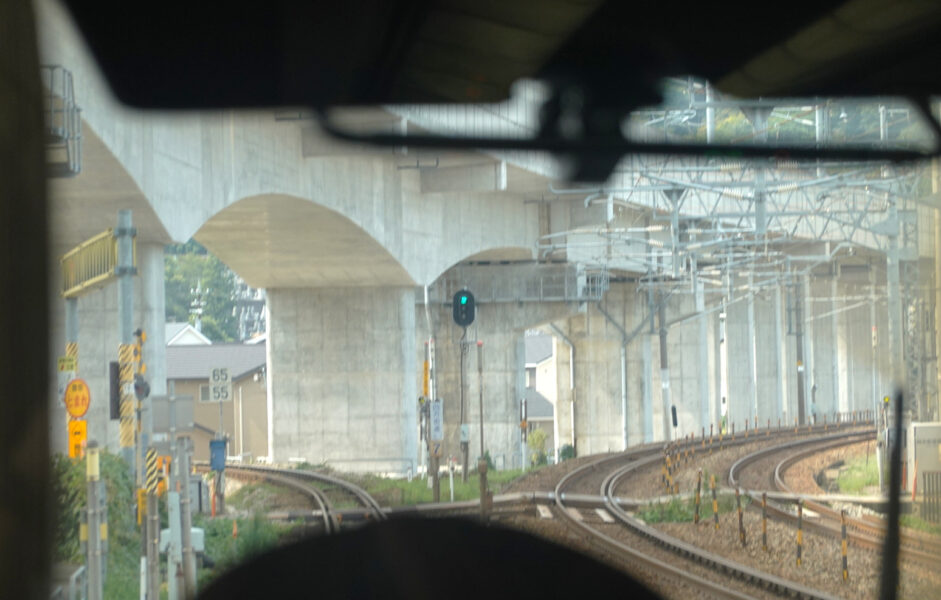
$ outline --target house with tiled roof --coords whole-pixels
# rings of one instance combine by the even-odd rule
[[[166,353],[168,387],[171,394],[193,396],[195,429],[193,433],[195,460],[209,460],[209,443],[220,431],[228,440],[228,456],[248,461],[268,456],[266,357],[266,343],[260,342],[251,344],[232,343],[212,344],[168,344]],[[212,399],[209,392],[209,379],[212,368],[227,367],[232,381],[232,398],[221,403]]]

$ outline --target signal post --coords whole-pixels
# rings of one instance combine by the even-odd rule
[[[83,456],[87,435],[87,424],[84,417],[90,403],[88,387],[83,380],[76,378],[78,367],[78,301],[81,296],[114,280],[118,281],[118,306],[120,341],[118,362],[110,366],[110,418],[120,420],[120,447],[138,487],[138,520],[140,524],[143,511],[143,451],[151,432],[140,429],[142,403],[149,395],[149,386],[143,378],[145,367],[140,361],[141,345],[147,337],[138,329],[135,345],[133,326],[133,278],[136,274],[136,231],[132,224],[131,210],[120,210],[116,226],[87,240],[63,255],[60,260],[62,279],[61,295],[65,299],[66,355],[58,360],[58,371],[69,374],[70,382],[65,386],[63,399],[70,417],[68,446],[70,458]],[[148,539],[142,530],[141,591],[143,596],[147,589],[146,574]],[[88,455],[89,478],[98,481],[98,448]],[[93,568],[94,551],[89,550],[89,575],[98,578],[97,587],[104,583],[99,566]],[[89,503],[89,519],[95,518],[100,507]],[[92,540],[92,531],[87,531],[89,544]],[[102,535],[103,529],[94,535]]]

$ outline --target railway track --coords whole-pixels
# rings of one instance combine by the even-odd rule
[[[515,494],[503,501],[509,504],[554,504],[554,513],[567,525],[587,535],[582,538],[603,553],[671,581],[677,581],[708,596],[735,599],[784,595],[793,597],[831,599],[831,595],[742,565],[696,547],[650,527],[627,512],[615,496],[615,490],[629,474],[646,467],[655,466],[663,460],[665,447],[661,445],[647,445],[626,453],[606,457],[575,469],[558,482],[552,494]],[[396,511],[382,508],[365,490],[335,477],[308,471],[286,470],[263,466],[228,465],[229,473],[257,476],[312,496],[327,534],[338,531],[341,519],[325,494],[311,483],[327,484],[343,490],[355,498],[363,508],[362,517],[368,519],[384,519]],[[795,429],[786,427],[765,431],[753,431],[750,438],[742,434],[735,438],[685,439],[672,445],[674,450],[696,449],[719,450],[756,442],[794,437]],[[595,526],[575,516],[577,509],[589,505],[596,510],[602,506],[616,522]],[[570,491],[575,483],[589,477],[600,494],[593,499]],[[819,433],[820,427],[806,427],[796,433],[800,437]],[[429,506],[427,512],[432,514],[446,507]]]
[[[605,458],[588,464],[571,472],[560,480],[555,489],[556,513],[570,526],[588,535],[588,543],[604,552],[663,577],[673,578],[712,596],[726,598],[751,598],[756,592],[763,595],[782,595],[806,598],[834,598],[827,594],[739,564],[686,543],[653,528],[627,513],[614,498],[614,491],[626,476],[637,470],[655,464],[662,459],[660,453],[648,450]],[[610,535],[576,517],[572,507],[566,504],[566,491],[581,479],[595,477],[598,470],[606,473],[599,490],[607,511],[630,533],[630,543],[625,543],[622,535]],[[708,576],[701,569],[698,575],[693,565],[733,578],[741,589],[730,589],[728,580],[715,581],[716,575]],[[683,566],[675,566],[678,560]]]
[[[744,468],[775,454],[787,453],[785,457],[776,463],[769,477],[769,483],[775,490],[799,497],[786,483],[784,475],[788,468],[811,455],[852,442],[873,439],[875,432],[815,441],[803,440],[764,449],[742,458],[733,465],[728,476],[730,485],[738,488]],[[929,567],[937,567],[941,556],[941,543],[933,536],[905,530],[901,532],[900,543],[901,558],[918,562]],[[862,518],[846,516],[848,542],[857,547],[879,551],[883,548],[886,525],[884,519]],[[804,527],[838,539],[841,535],[841,512],[819,501],[803,498],[804,509],[816,514],[819,518],[805,518]],[[796,514],[772,501],[768,501],[768,511],[773,516],[791,523],[797,520]],[[760,490],[744,490],[755,500],[760,501]]]
[[[234,476],[242,475],[258,477],[276,484],[293,489],[310,498],[316,507],[315,513],[323,525],[324,532],[330,534],[339,532],[343,517],[340,511],[335,510],[327,494],[313,483],[325,484],[340,490],[355,499],[365,510],[359,511],[362,518],[368,520],[385,520],[387,516],[384,510],[368,492],[352,483],[326,474],[294,469],[280,469],[272,467],[249,465],[227,465],[226,471]]]

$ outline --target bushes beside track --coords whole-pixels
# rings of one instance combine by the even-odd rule
[[[667,502],[651,504],[637,512],[637,517],[648,523],[675,522],[693,522],[695,513],[695,503],[693,498],[674,498]],[[735,494],[724,493],[717,496],[719,515],[736,511]],[[712,518],[712,500],[710,494],[703,494],[700,510],[700,522],[705,521]],[[743,510],[748,506],[751,500],[748,496],[741,496]]]

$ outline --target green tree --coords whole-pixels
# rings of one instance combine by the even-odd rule
[[[545,450],[546,446],[547,436],[546,432],[541,429],[535,429],[528,434],[527,443],[531,453],[532,462],[538,465],[545,464],[547,459]]]
[[[527,441],[530,450],[535,453],[544,453],[547,439],[547,435],[545,431],[541,429],[535,429],[528,434]]]
[[[235,300],[237,287],[235,274],[223,263],[193,239],[185,244],[168,246],[165,252],[165,273],[166,317],[168,321],[195,323],[195,315],[190,312],[196,300],[202,307],[201,332],[214,342],[235,341],[238,335],[238,323],[235,313]]]

